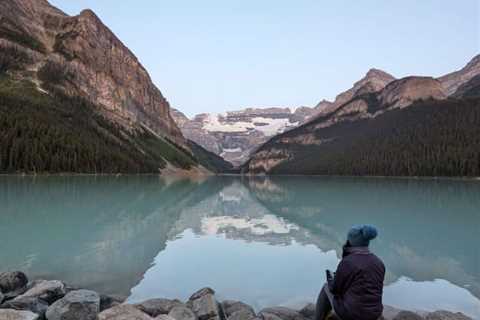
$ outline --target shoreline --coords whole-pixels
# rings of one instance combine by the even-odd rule
[[[416,180],[420,181],[424,180],[429,181],[433,180],[444,181],[467,181],[476,182],[480,181],[480,176],[476,177],[448,176],[362,176],[340,175],[313,175],[291,174],[267,175],[235,174],[231,173],[209,174],[199,175],[171,174],[166,175],[158,173],[35,173],[0,173],[0,177],[111,177],[134,176],[149,176],[163,178],[179,178],[177,179],[204,177],[234,177],[251,179],[255,179],[259,178],[263,179],[289,177],[318,178],[331,178],[350,179],[354,178],[363,179],[378,179],[407,180]]]
[[[91,290],[71,287],[59,280],[41,280],[29,281],[26,275],[20,271],[0,273],[0,319],[17,320],[314,320],[315,314],[315,306],[313,301],[298,310],[280,306],[267,307],[257,312],[249,305],[237,300],[230,300],[218,301],[215,296],[215,291],[207,287],[194,292],[187,301],[181,301],[177,299],[153,298],[137,303],[127,303],[126,299],[97,293]],[[461,313],[443,310],[433,311],[414,311],[402,310],[385,305],[383,313],[379,320],[475,320]]]

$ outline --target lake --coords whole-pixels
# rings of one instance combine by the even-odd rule
[[[209,286],[215,289],[219,299],[239,299],[259,309],[266,306],[281,305],[297,307],[314,300],[325,279],[323,270],[336,268],[348,229],[354,224],[371,223],[379,228],[379,237],[372,242],[371,249],[382,258],[387,268],[383,303],[401,308],[430,310],[445,309],[461,312],[480,319],[480,182],[460,180],[299,177],[254,178],[218,177],[190,180],[163,179],[156,176],[42,176],[35,177],[0,176],[0,271],[23,270],[31,278],[61,279],[71,285],[127,297],[129,301],[135,302],[154,297],[187,298],[200,287]]]

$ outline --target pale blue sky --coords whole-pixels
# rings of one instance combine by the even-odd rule
[[[190,116],[204,112],[219,112],[253,106],[312,106],[324,98],[330,99],[360,78],[372,67],[380,68],[398,77],[415,74],[438,76],[460,68],[480,51],[480,9],[478,0],[406,0],[398,1],[376,0],[333,0],[327,1],[293,0],[138,0],[134,1],[104,0],[50,0],[53,4],[73,16],[85,8],[91,8],[137,56],[149,72],[154,81],[172,105]]]

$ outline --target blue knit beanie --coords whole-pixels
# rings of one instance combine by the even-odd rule
[[[367,247],[372,239],[376,238],[377,234],[377,230],[374,226],[370,225],[361,225],[352,227],[349,231],[347,238],[349,242],[352,247]]]

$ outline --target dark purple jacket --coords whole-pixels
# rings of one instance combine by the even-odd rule
[[[333,302],[335,311],[342,320],[377,320],[381,315],[383,311],[382,298],[385,267],[382,261],[375,255],[369,251],[367,247],[344,247],[343,257],[337,269],[331,288],[334,298]]]

